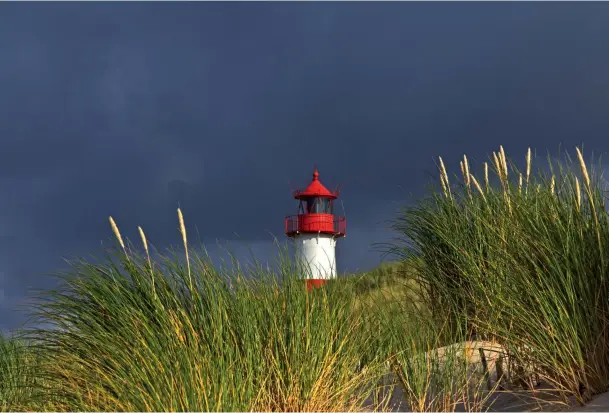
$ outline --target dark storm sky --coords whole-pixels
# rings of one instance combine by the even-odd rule
[[[307,186],[315,163],[327,187],[342,184],[342,195],[349,222],[349,236],[339,243],[340,271],[372,268],[381,258],[370,245],[389,238],[383,221],[392,217],[398,206],[421,194],[439,154],[455,172],[462,153],[480,161],[502,143],[509,155],[522,157],[529,145],[541,152],[558,150],[559,143],[570,149],[583,142],[588,151],[603,152],[609,148],[609,4],[601,3],[151,3],[0,3],[0,328],[16,327],[23,317],[14,311],[25,299],[28,289],[49,286],[47,274],[63,267],[62,257],[100,252],[100,241],[111,238],[107,217],[113,214],[124,235],[137,242],[137,225],[142,225],[152,243],[160,249],[178,243],[176,208],[180,203],[192,238],[198,233],[214,255],[217,241],[231,241],[231,249],[242,257],[247,243],[262,261],[275,254],[271,233],[283,241],[283,217],[296,211],[290,188]]]

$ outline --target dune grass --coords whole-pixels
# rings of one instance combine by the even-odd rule
[[[414,270],[414,266],[409,262],[396,261],[383,263],[370,271],[361,273],[351,274],[339,281],[345,284],[345,288],[350,288],[355,300],[355,309],[378,311],[384,313],[391,312],[396,304],[407,304],[398,306],[397,313],[417,311],[422,313],[426,310],[420,299],[420,288],[413,280],[414,276],[410,273]]]
[[[405,407],[413,411],[486,411],[500,386],[471,364],[470,350],[461,344],[470,340],[488,341],[504,349],[508,380],[501,381],[502,389],[533,388],[532,376],[550,385],[564,403],[571,396],[582,403],[608,387],[609,379],[607,252],[609,230],[602,177],[587,167],[578,148],[576,160],[550,161],[546,170],[532,171],[533,160],[529,150],[522,174],[500,148],[476,179],[465,155],[461,163],[462,179],[450,178],[440,158],[440,188],[415,205],[404,208],[392,224],[400,237],[389,251],[400,259],[364,275],[344,278],[307,293],[301,277],[305,269],[280,250],[277,268],[272,269],[255,262],[250,265],[215,266],[206,254],[189,248],[184,217],[178,209],[178,229],[184,249],[161,254],[152,249],[142,229],[138,227],[141,249],[124,240],[114,219],[109,220],[119,248],[108,251],[102,261],[72,260],[68,271],[58,275],[61,287],[42,293],[32,310],[34,324],[46,327],[26,329],[17,339],[0,339],[0,410],[107,411],[339,411],[386,410],[393,386],[402,390]]]
[[[280,277],[258,264],[230,271],[214,267],[204,255],[191,252],[181,257],[174,253],[153,261],[148,254],[139,255],[123,241],[115,222],[110,220],[122,250],[119,254],[109,255],[103,264],[73,261],[70,271],[60,275],[62,288],[44,293],[36,307],[37,321],[54,327],[28,331],[27,335],[32,347],[40,353],[49,388],[53,389],[53,410],[105,411],[109,410],[132,411],[355,411],[364,409],[364,403],[375,390],[383,369],[382,360],[374,354],[361,369],[361,353],[368,348],[371,337],[362,326],[362,319],[352,311],[353,297],[337,283],[309,294],[298,276],[301,270],[287,259],[280,262]],[[37,405],[31,400],[31,408],[44,405],[50,396],[41,392]],[[179,213],[181,232],[187,250],[185,226]]]
[[[28,406],[28,401],[37,397],[44,385],[41,375],[37,374],[37,354],[22,341],[17,338],[10,338],[0,335],[0,411],[10,411],[27,410]]]
[[[461,162],[462,180],[452,186],[442,160],[440,160],[441,191],[433,191],[430,197],[417,205],[405,208],[392,225],[403,237],[392,251],[405,258],[416,257],[419,264],[414,276],[423,289],[423,298],[437,321],[450,316],[452,325],[460,326],[465,319],[471,327],[469,337],[496,340],[508,350],[514,373],[527,369],[551,385],[565,400],[572,395],[582,404],[593,395],[606,390],[609,383],[608,301],[607,268],[609,261],[609,222],[605,202],[605,183],[596,171],[587,167],[578,148],[576,162],[567,156],[562,160],[548,159],[548,167],[533,174],[530,149],[526,157],[525,172],[521,172],[507,159],[502,147],[491,159],[498,186],[488,180],[488,164],[484,163],[483,178],[474,178],[465,155]]]
[[[436,323],[430,316],[428,309],[420,299],[420,285],[413,280],[415,268],[412,261],[386,263],[370,272],[350,280],[356,293],[356,307],[366,319],[366,325],[374,330],[374,349],[381,349],[382,357],[386,359],[401,397],[401,411],[425,412],[484,411],[492,407],[492,396],[498,392],[498,381],[491,383],[478,363],[472,363],[472,354],[467,345],[467,325],[463,324],[458,328],[447,331],[447,323]]]
[[[415,315],[418,308],[400,294],[385,302],[372,299],[379,288],[389,291],[399,285],[402,276],[394,271],[400,264],[381,269],[373,284],[362,287],[361,281],[328,283],[324,288],[307,292],[300,276],[304,270],[280,251],[278,273],[256,262],[250,266],[215,267],[203,252],[156,254],[153,260],[143,230],[139,228],[144,254],[138,254],[135,247],[123,239],[114,220],[109,219],[120,249],[109,251],[99,263],[82,260],[71,261],[69,271],[58,275],[61,287],[42,293],[33,309],[34,322],[45,327],[23,331],[19,339],[2,342],[17,351],[0,353],[2,410],[107,411],[339,411],[386,410],[394,385],[404,386],[406,403],[415,411],[452,410],[467,398],[463,358],[425,354],[436,346],[457,340],[440,339],[433,326]],[[184,249],[188,249],[184,219],[178,214]]]

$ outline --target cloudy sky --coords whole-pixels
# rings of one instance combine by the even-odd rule
[[[124,234],[135,241],[140,224],[158,249],[178,243],[176,208],[182,206],[191,235],[198,229],[201,240],[214,253],[218,240],[243,257],[247,244],[262,261],[274,255],[273,234],[283,241],[283,217],[296,211],[291,189],[308,185],[315,163],[326,186],[342,185],[342,196],[349,223],[349,236],[339,243],[339,271],[367,269],[377,265],[381,257],[370,244],[391,238],[384,222],[394,216],[396,208],[421,195],[439,154],[455,172],[462,153],[481,161],[502,143],[509,155],[523,156],[528,145],[542,153],[583,143],[587,151],[605,152],[609,147],[609,3],[156,3],[0,3],[0,328],[15,328],[24,318],[16,312],[31,289],[50,286],[48,274],[64,267],[62,257],[100,252],[100,242],[111,239],[107,216],[114,216]]]

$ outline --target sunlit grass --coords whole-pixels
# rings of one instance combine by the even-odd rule
[[[455,327],[466,321],[471,326],[469,337],[497,340],[509,352],[513,374],[527,367],[566,398],[573,395],[581,404],[595,394],[606,390],[609,378],[608,307],[607,265],[609,257],[609,223],[605,202],[605,182],[594,170],[587,168],[579,148],[575,164],[569,159],[558,161],[550,159],[547,170],[531,174],[531,152],[526,153],[526,175],[521,174],[502,149],[490,157],[499,185],[487,184],[489,177],[475,181],[466,158],[462,162],[462,178],[451,185],[442,162],[440,168],[442,190],[416,205],[404,209],[392,225],[403,237],[393,251],[407,258],[417,257],[419,265],[412,275],[423,288],[423,297],[437,322],[450,316]],[[473,184],[481,180],[486,185]]]
[[[119,246],[98,263],[82,260],[70,261],[70,270],[59,275],[60,288],[42,293],[34,309],[34,321],[46,327],[26,331],[27,346],[11,341],[19,350],[2,359],[16,369],[0,378],[5,410],[154,411],[354,411],[387,409],[392,385],[405,387],[408,404],[414,411],[453,408],[467,399],[465,370],[437,368],[438,357],[424,356],[424,364],[415,361],[422,353],[443,343],[453,343],[460,337],[442,338],[415,313],[420,310],[413,300],[402,301],[413,294],[412,286],[402,282],[409,265],[399,264],[385,265],[368,275],[370,282],[364,278],[332,281],[323,288],[307,293],[301,278],[302,269],[280,250],[278,273],[256,262],[249,266],[216,267],[204,253],[190,251],[186,265],[186,254],[174,252],[152,259],[150,246],[142,228],[138,230],[145,254],[123,239],[115,221],[109,220]],[[188,248],[184,226],[180,225],[184,248]],[[383,391],[381,381],[390,385]],[[444,355],[440,365],[448,364]]]
[[[0,336],[0,407],[3,411],[12,410],[18,410],[20,402],[24,401],[30,395],[29,391],[31,391],[25,378],[30,376],[26,370],[28,365],[28,356],[25,348],[19,341]]]
[[[110,219],[121,248],[119,254],[109,255],[103,264],[73,261],[69,272],[60,275],[61,288],[44,294],[36,308],[37,321],[51,327],[31,331],[28,336],[33,348],[41,354],[47,383],[56,395],[56,410],[107,411],[359,411],[375,389],[382,371],[382,362],[376,354],[360,369],[361,354],[369,347],[370,336],[353,310],[353,297],[338,284],[307,294],[299,275],[299,268],[281,255],[280,275],[256,263],[248,268],[237,266],[230,270],[214,267],[204,254],[168,255],[154,261],[149,258],[147,241],[145,257],[137,254],[134,247],[126,248],[115,221]],[[40,393],[37,403],[30,397],[31,409],[41,405],[47,395]],[[180,226],[184,244],[188,248],[183,220],[180,213]]]
[[[288,258],[281,247],[276,268],[259,264],[216,266],[205,253],[190,249],[186,223],[179,209],[177,222],[182,249],[161,254],[155,251],[142,228],[138,228],[142,251],[123,238],[114,219],[108,219],[118,245],[100,261],[72,260],[68,271],[59,275],[59,288],[43,292],[33,309],[34,323],[43,327],[28,330],[17,339],[0,340],[0,410],[111,411],[354,411],[387,409],[390,392],[381,392],[380,381],[400,388],[406,408],[415,411],[486,411],[499,391],[512,391],[518,385],[533,390],[539,378],[563,399],[575,397],[582,403],[609,386],[608,301],[607,275],[609,228],[602,177],[586,165],[578,148],[576,161],[551,162],[545,171],[533,171],[530,149],[521,173],[500,148],[483,167],[479,178],[466,155],[460,162],[462,178],[450,177],[443,160],[439,159],[440,189],[398,215],[392,226],[403,238],[391,249],[402,261],[383,265],[364,275],[341,278],[308,293],[303,282],[304,267]],[[500,357],[490,358],[487,372],[480,370],[479,345],[501,349]]]

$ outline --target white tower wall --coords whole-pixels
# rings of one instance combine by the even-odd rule
[[[337,277],[336,260],[335,250],[336,244],[336,240],[332,235],[322,234],[304,234],[300,233],[295,239],[295,259],[308,267],[311,273],[305,274],[305,278],[312,279],[331,279]]]

